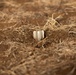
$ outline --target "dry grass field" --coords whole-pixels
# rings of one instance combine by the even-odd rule
[[[76,75],[76,0],[0,0],[0,75]],[[44,39],[40,41],[36,41],[33,37],[33,31],[36,30],[44,30],[45,32],[45,37]]]

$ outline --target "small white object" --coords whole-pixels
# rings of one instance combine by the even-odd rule
[[[44,30],[39,30],[37,31],[33,31],[33,38],[39,41],[43,39],[44,37]]]

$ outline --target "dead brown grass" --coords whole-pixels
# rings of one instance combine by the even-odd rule
[[[4,0],[2,3],[0,0],[0,4],[4,4],[0,6],[0,75],[76,75],[76,36],[76,1],[74,0],[53,0],[15,0],[17,1],[11,0]],[[45,38],[39,42],[33,39],[32,32],[35,30],[41,30],[42,28],[45,32]]]

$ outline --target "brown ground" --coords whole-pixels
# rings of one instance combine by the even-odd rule
[[[76,75],[76,0],[0,0],[0,75]],[[45,30],[45,38],[39,42],[33,39],[32,34],[33,31],[38,29],[42,29]],[[46,22],[50,21],[49,22],[49,23]]]

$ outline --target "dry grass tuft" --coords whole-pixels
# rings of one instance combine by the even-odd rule
[[[1,0],[0,1],[0,5],[1,3],[0,10],[0,75],[76,75],[76,1],[74,0],[52,0],[13,0],[4,0],[2,3]],[[45,32],[45,38],[42,40],[38,42],[37,41],[33,39],[32,32],[35,30],[41,30],[42,28]]]

